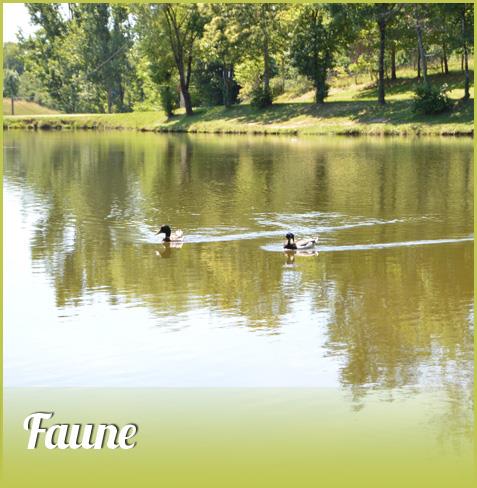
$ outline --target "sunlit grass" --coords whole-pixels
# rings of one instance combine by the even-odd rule
[[[330,82],[331,86],[327,102],[337,101],[350,102],[357,99],[362,100],[375,101],[377,97],[377,89],[376,80],[367,75],[361,75],[356,78],[352,76],[342,76],[338,78],[333,78]],[[450,74],[442,75],[440,65],[431,64],[428,70],[431,83],[438,85],[447,84],[449,88],[448,95],[456,101],[464,96],[464,75],[460,68],[460,63],[454,59],[449,64]],[[397,73],[398,80],[386,80],[386,99],[390,101],[403,100],[411,100],[414,96],[415,88],[418,82],[416,72],[413,67],[401,67]],[[313,103],[315,93],[311,90],[297,97],[292,93],[285,93],[277,97],[277,101],[285,103],[290,102]],[[474,97],[473,80],[473,60],[470,60],[469,65],[471,72],[471,97]]]
[[[161,112],[141,112],[117,114],[94,114],[18,116],[5,118],[4,126],[8,128],[55,129],[128,129],[165,132],[242,133],[336,134],[406,135],[410,134],[473,135],[473,98],[465,103],[460,100],[464,93],[464,74],[458,69],[445,76],[430,69],[429,82],[438,85],[447,84],[454,106],[452,111],[434,116],[416,115],[412,109],[416,79],[415,72],[403,70],[398,72],[398,80],[386,82],[386,106],[377,105],[377,87],[369,79],[356,85],[354,78],[348,77],[348,85],[342,83],[331,90],[325,104],[313,105],[313,92],[291,95],[286,93],[276,99],[272,107],[260,110],[245,104],[236,105],[230,108],[218,107],[196,108],[193,116],[186,117],[183,110],[178,110],[170,120]],[[473,86],[471,90],[472,98],[474,93]]]
[[[52,114],[56,114],[61,113],[57,111],[40,105],[34,102],[30,102],[23,100],[14,100],[14,107],[15,115],[31,115]],[[11,115],[11,98],[3,98],[3,115]]]

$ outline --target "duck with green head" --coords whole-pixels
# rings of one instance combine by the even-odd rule
[[[304,239],[295,241],[295,237],[293,233],[288,232],[285,237],[287,239],[287,243],[284,245],[284,249],[289,250],[305,250],[314,248],[318,241],[318,237],[308,239]]]
[[[173,232],[172,231],[170,226],[166,224],[162,226],[156,234],[157,235],[164,235],[163,240],[163,242],[182,242],[183,240],[183,234],[182,230],[177,230]]]

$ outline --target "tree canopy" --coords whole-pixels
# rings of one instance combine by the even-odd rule
[[[223,104],[227,107],[238,102],[251,102],[266,108],[288,85],[314,91],[315,103],[325,103],[330,86],[346,75],[356,83],[365,76],[376,88],[376,99],[381,105],[386,102],[386,87],[397,79],[399,67],[414,71],[418,81],[427,84],[429,65],[449,74],[449,59],[460,60],[466,99],[470,97],[471,72],[468,59],[473,55],[473,3],[447,4],[300,4],[121,4],[89,3],[50,4],[26,3],[32,23],[39,28],[29,37],[19,35],[18,42],[4,44],[4,70],[14,71],[18,79],[17,95],[66,112],[120,112],[138,110],[165,110],[169,116],[181,105],[190,116],[194,106]]]

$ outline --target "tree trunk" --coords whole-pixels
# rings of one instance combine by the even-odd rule
[[[227,107],[228,105],[227,80],[226,67],[225,63],[222,67],[222,96],[223,100],[222,101],[224,106]]]
[[[421,58],[419,49],[418,48],[417,63],[417,79],[420,80],[421,76],[421,62],[420,58]]]
[[[12,95],[11,100],[11,115],[14,115],[14,98]]]
[[[270,89],[270,63],[269,56],[268,37],[266,33],[265,36],[263,50],[264,65],[263,82],[263,86],[264,92],[268,92]]]
[[[384,66],[385,44],[385,32],[386,24],[384,20],[380,19],[378,23],[380,34],[380,41],[379,64],[379,70],[378,103],[384,106],[385,102],[384,71]]]
[[[467,47],[465,47],[464,56],[465,77],[465,84],[464,88],[465,90],[464,96],[464,100],[468,100],[470,97],[470,93],[469,89],[470,85],[469,73],[468,60],[468,56]]]
[[[284,56],[282,56],[281,63],[281,90],[283,94],[285,91],[285,76],[286,78],[285,71],[285,60]]]
[[[462,53],[461,58],[461,71],[464,72],[464,56]]]
[[[119,110],[120,112],[124,112],[124,97],[125,95],[123,85],[120,81],[118,85],[119,97]]]
[[[179,71],[180,90],[186,113],[186,115],[189,116],[193,114],[191,97],[189,92],[189,88],[184,71],[185,70],[181,69]]]
[[[190,94],[188,88],[184,86],[181,83],[181,91],[187,116],[193,115],[192,103]]]
[[[449,74],[448,61],[447,53],[447,49],[446,44],[443,44],[443,54],[444,72],[445,74]]]
[[[111,114],[112,112],[112,97],[111,88],[109,87],[107,91],[107,99],[108,113]]]
[[[315,88],[315,100],[316,104],[324,104],[325,97],[324,88],[319,81],[316,85]]]
[[[391,47],[391,78],[392,80],[396,80],[397,79],[396,70],[396,49],[395,42],[392,42]]]
[[[465,73],[464,100],[468,100],[470,97],[470,93],[469,89],[470,81],[468,63],[468,53],[467,44],[465,36],[466,36],[465,21],[465,4],[462,9],[462,27],[463,49],[463,53]]]
[[[422,65],[422,70],[423,80],[426,85],[428,81],[427,78],[427,64],[425,48],[424,49],[422,34],[422,29],[419,20],[417,20],[416,27],[417,34],[418,40],[418,44],[420,56],[420,60]]]
[[[223,72],[223,104],[226,108],[231,106],[231,85],[232,73],[232,69],[230,66],[229,69],[225,63],[223,66],[222,74]]]

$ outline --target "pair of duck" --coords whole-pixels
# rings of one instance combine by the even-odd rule
[[[289,250],[305,250],[312,249],[318,242],[318,238],[304,239],[295,241],[295,237],[293,233],[287,233],[285,237],[287,239],[287,243],[284,245],[284,249]],[[182,243],[184,236],[182,230],[176,230],[174,233],[169,225],[163,225],[160,229],[155,235],[164,235],[163,242],[175,243]]]

